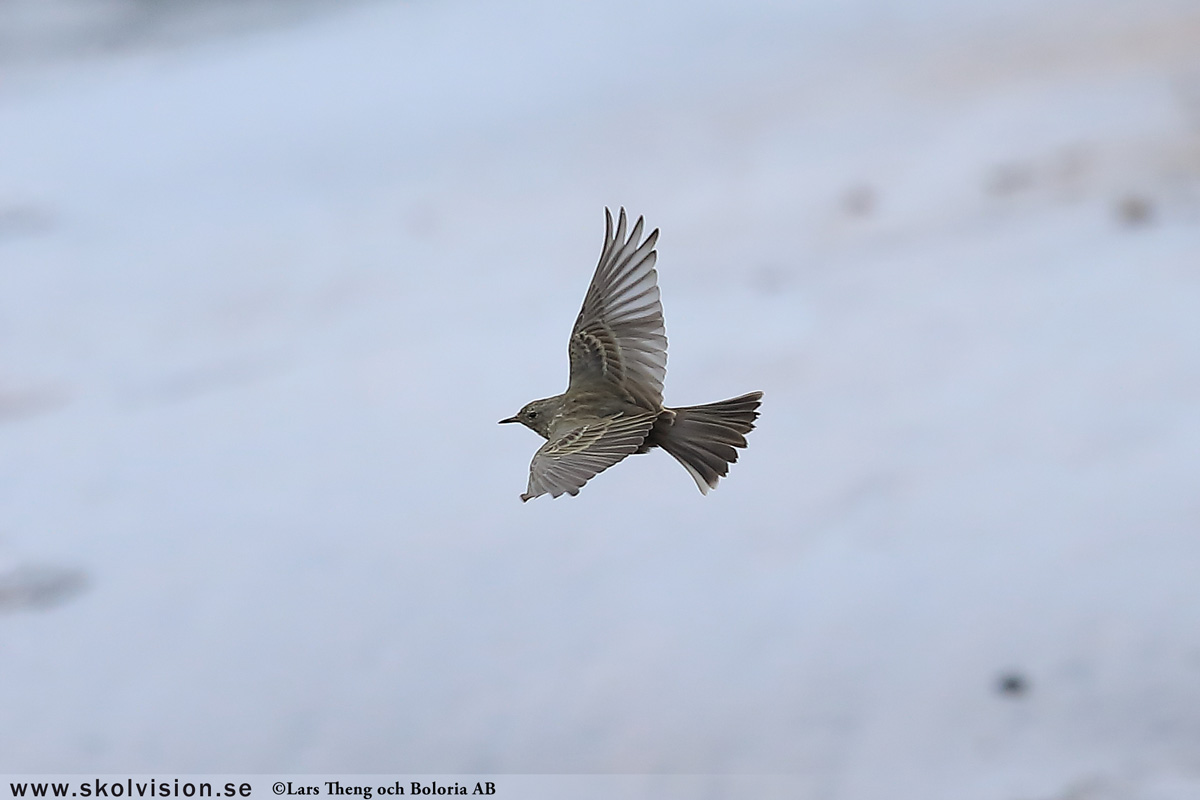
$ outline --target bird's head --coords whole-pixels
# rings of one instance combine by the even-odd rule
[[[549,438],[549,429],[552,421],[558,409],[560,397],[554,397],[533,401],[527,404],[514,416],[500,421],[500,423],[511,423],[518,422],[535,431],[544,438]]]

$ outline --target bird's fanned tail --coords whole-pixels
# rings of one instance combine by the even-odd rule
[[[653,440],[682,464],[694,478],[701,492],[705,494],[716,486],[720,478],[728,474],[730,464],[736,462],[738,456],[736,448],[746,448],[745,434],[753,430],[762,396],[762,392],[754,392],[732,399],[698,406],[669,409],[660,418],[653,431]]]

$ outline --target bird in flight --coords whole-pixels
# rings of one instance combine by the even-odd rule
[[[684,466],[704,494],[716,486],[747,443],[744,435],[753,429],[763,393],[755,391],[732,399],[698,406],[669,408],[662,405],[667,343],[655,268],[657,229],[641,240],[644,220],[640,217],[627,236],[626,213],[621,208],[615,232],[611,213],[607,208],[604,248],[569,340],[570,381],[565,393],[528,403],[514,416],[499,422],[523,424],[548,440],[533,456],[524,502],[541,495],[575,495],[591,478],[630,455],[661,447]]]

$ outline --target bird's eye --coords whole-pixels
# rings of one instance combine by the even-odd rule
[[[536,419],[538,416],[538,412],[535,410],[530,410],[527,414],[528,419]]]

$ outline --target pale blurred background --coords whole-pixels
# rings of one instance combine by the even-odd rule
[[[907,800],[1170,800],[1200,797],[1200,5],[1172,0],[660,3],[0,0],[0,772],[568,772],[791,773],[784,797]],[[763,419],[731,476],[707,498],[664,452],[630,459],[569,498],[519,502],[537,436],[495,421],[566,385],[566,338],[600,250],[606,204],[661,226],[659,273],[671,350],[666,402],[690,405],[763,389]]]

